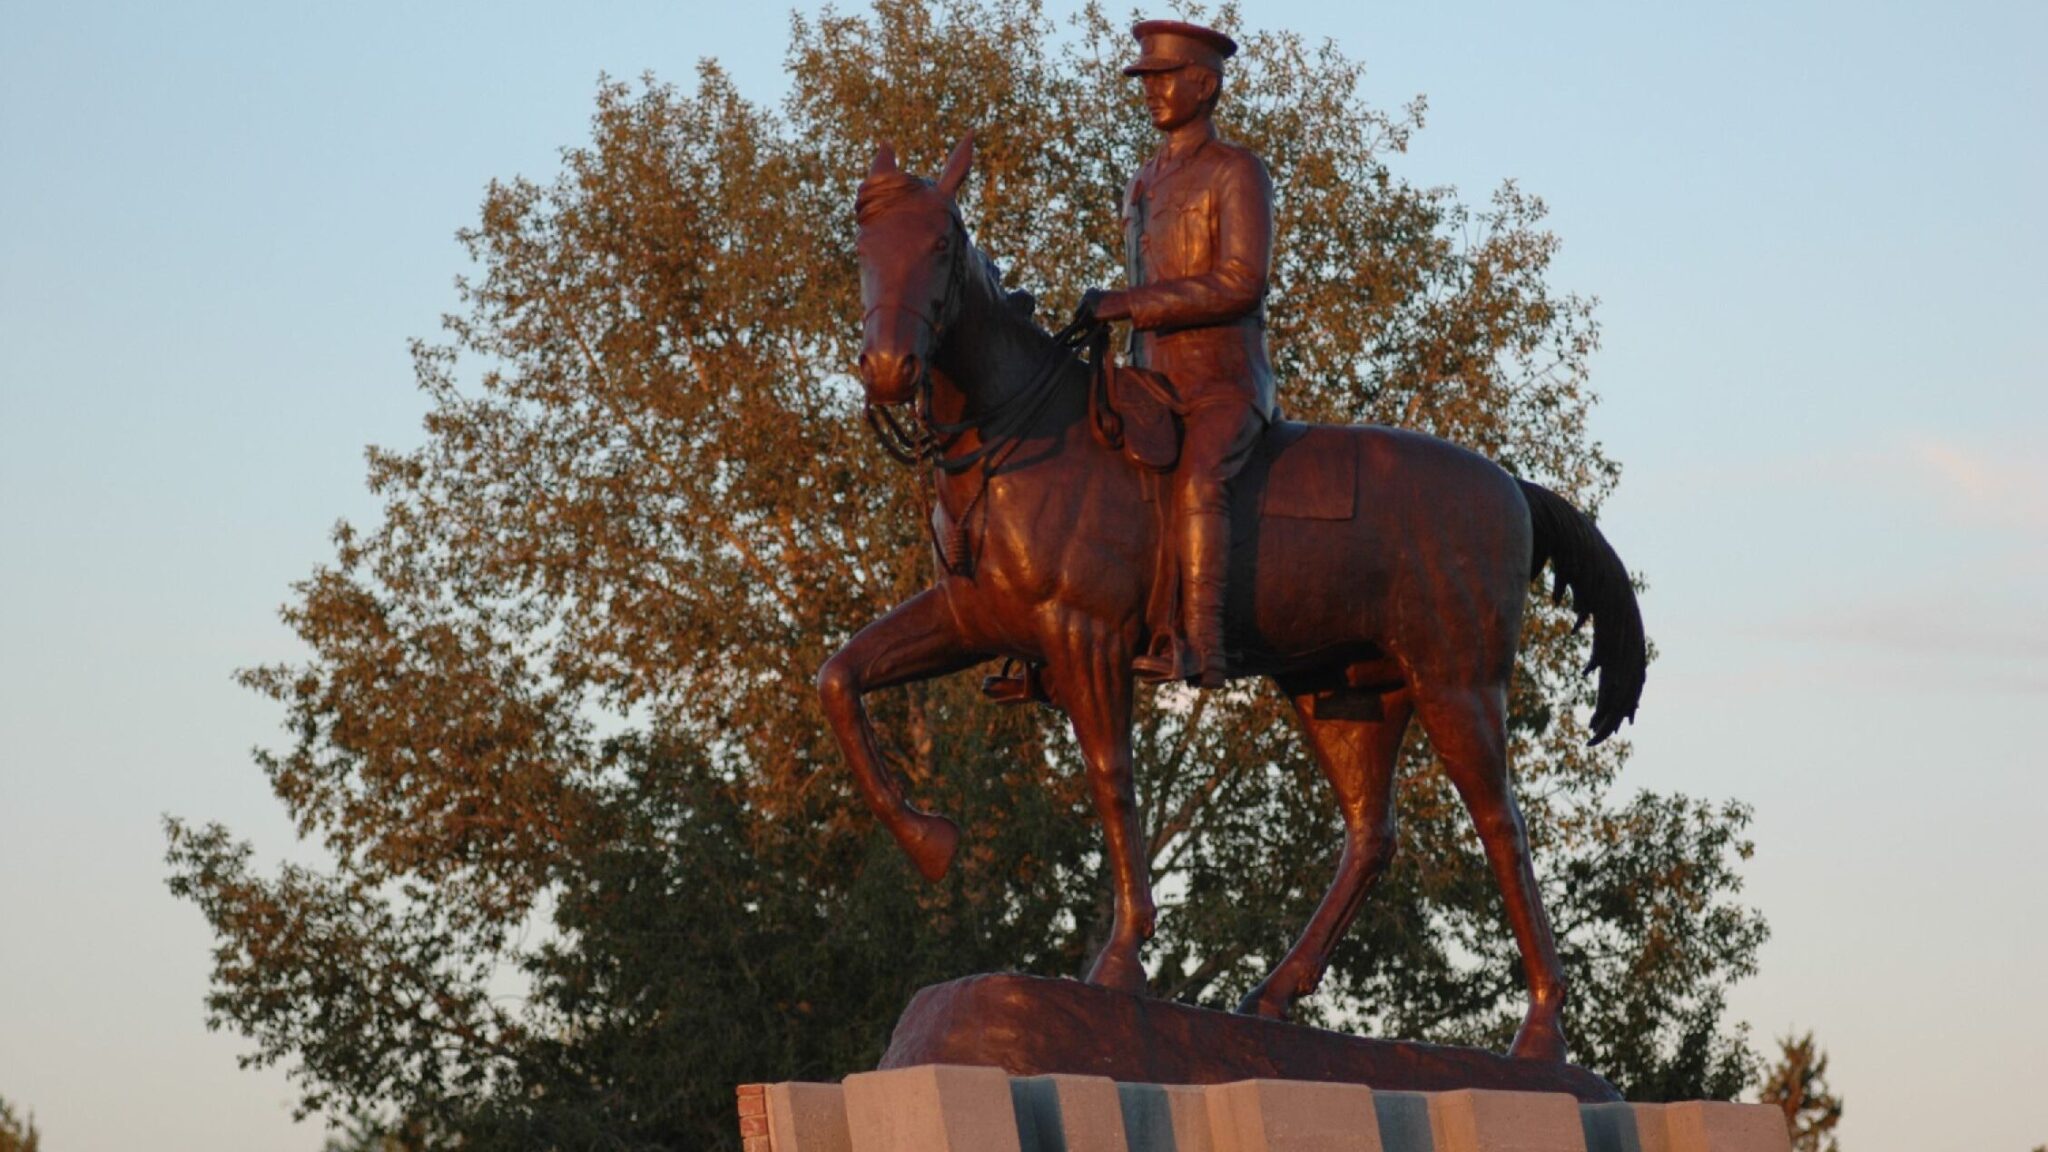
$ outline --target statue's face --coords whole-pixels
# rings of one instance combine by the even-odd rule
[[[955,262],[953,246],[959,242],[945,201],[933,192],[909,195],[900,207],[860,226],[855,240],[860,260],[862,301],[864,306],[863,349],[857,365],[871,403],[892,404],[910,401],[930,359],[940,329]]]
[[[1218,82],[1216,75],[1205,68],[1193,65],[1184,65],[1170,71],[1144,73],[1141,77],[1146,107],[1155,128],[1163,132],[1169,132],[1193,122],[1205,112]]]
[[[913,400],[930,367],[932,354],[947,323],[968,241],[958,222],[957,194],[971,167],[974,140],[970,133],[955,146],[937,183],[926,184],[899,171],[892,146],[881,145],[856,201],[856,240],[864,308],[863,345],[857,366],[870,404],[899,404]]]

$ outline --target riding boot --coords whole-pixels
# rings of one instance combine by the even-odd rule
[[[1189,651],[1188,682],[1203,688],[1222,688],[1226,678],[1225,629],[1225,580],[1229,558],[1229,518],[1226,513],[1205,511],[1187,515],[1183,543],[1183,628]]]

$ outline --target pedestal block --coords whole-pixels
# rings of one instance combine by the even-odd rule
[[[1058,1147],[1067,1152],[1126,1152],[1129,1147],[1119,1087],[1106,1078],[1054,1075],[1017,1079],[1010,1082],[1012,1100],[1018,1118],[1021,1145],[1025,1148]]]
[[[1363,1086],[1299,1081],[1255,1080],[1206,1088],[1211,1131],[1218,1135],[1218,1143],[1241,1152],[1383,1152],[1372,1090]]]
[[[1578,1102],[1562,1094],[1463,1090],[1428,1095],[1434,1152],[1589,1152]]]
[[[1782,1113],[1774,1106],[1703,1102],[1665,1104],[1583,1103],[1567,1094],[1460,1090],[1441,1092],[1378,1091],[1359,1085],[1261,1079],[1213,1085],[1119,1084],[1107,1078],[1064,1075],[1012,1077],[994,1068],[926,1065],[849,1076],[843,1085],[798,1083],[740,1086],[737,1099],[746,1152],[1791,1152]]]
[[[844,1082],[847,1127],[853,1152],[1021,1152],[1021,1135],[1009,1076],[991,1067],[926,1066],[851,1075]]]

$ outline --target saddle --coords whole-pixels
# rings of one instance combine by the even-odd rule
[[[1170,473],[1178,462],[1183,433],[1182,419],[1188,408],[1166,375],[1152,370],[1110,362],[1099,365],[1090,389],[1091,425],[1099,442],[1108,447],[1121,449],[1126,459],[1139,469],[1153,473]]]
[[[1173,633],[1179,616],[1178,567],[1165,479],[1179,461],[1186,405],[1165,374],[1118,363],[1098,344],[1090,386],[1090,424],[1098,442],[1121,453],[1141,475],[1146,499],[1154,504],[1157,521],[1151,587],[1145,611],[1147,629],[1155,639]],[[1230,482],[1233,554],[1230,579],[1234,585],[1252,579],[1250,556],[1238,547],[1256,541],[1258,522],[1269,518],[1349,521],[1356,513],[1359,468],[1358,439],[1340,427],[1277,419],[1270,422],[1242,471]],[[1055,703],[1037,665],[1012,660],[982,682],[983,694],[1002,704]]]

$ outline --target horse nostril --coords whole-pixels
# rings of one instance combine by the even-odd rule
[[[916,383],[920,369],[919,360],[915,354],[900,356],[885,350],[872,350],[862,352],[857,363],[863,383],[871,392],[884,397],[899,397]]]

